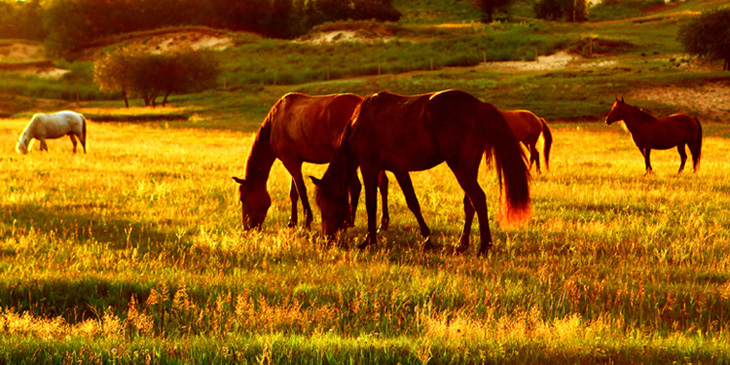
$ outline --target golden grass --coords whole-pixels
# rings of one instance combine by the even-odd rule
[[[710,360],[727,353],[730,241],[728,207],[730,128],[707,124],[701,171],[677,175],[677,151],[653,152],[654,174],[644,175],[642,157],[621,128],[594,124],[557,124],[550,172],[532,177],[533,217],[525,226],[509,230],[497,224],[499,193],[493,170],[482,169],[480,180],[487,194],[495,246],[487,258],[476,258],[473,249],[461,257],[453,253],[461,230],[463,194],[446,166],[412,174],[425,219],[433,229],[437,250],[423,254],[417,225],[396,184],[391,184],[391,230],[382,233],[380,245],[364,252],[352,248],[365,234],[365,213],[361,203],[357,225],[329,246],[319,236],[317,211],[312,230],[287,229],[289,176],[279,162],[275,164],[268,186],[274,202],[262,232],[242,232],[232,175],[242,175],[253,135],[246,133],[176,128],[159,125],[89,123],[89,153],[72,155],[69,139],[49,141],[50,153],[15,154],[12,147],[26,120],[0,120],[1,207],[0,212],[0,342],[7,346],[29,337],[43,343],[76,339],[96,343],[106,351],[124,341],[129,347],[151,338],[167,347],[190,335],[219,344],[233,339],[281,362],[299,352],[342,354],[344,362],[355,351],[373,351],[383,357],[389,347],[412,362],[570,359],[580,361],[617,359],[625,361]],[[321,176],[325,166],[305,165],[305,174]],[[476,222],[471,246],[479,245]]]

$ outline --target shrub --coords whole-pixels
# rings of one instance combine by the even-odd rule
[[[572,22],[581,22],[587,20],[587,7],[586,0],[541,0],[535,3],[535,8],[534,8],[536,17],[543,19],[556,20],[560,20]]]
[[[716,60],[720,59],[724,60],[723,70],[730,70],[730,8],[725,8],[701,14],[679,28],[678,39],[682,44],[687,53],[712,60]]]
[[[138,95],[143,98],[146,106],[156,106],[158,97],[163,96],[162,105],[166,104],[168,96],[173,93],[185,93],[199,91],[213,87],[220,72],[219,62],[211,51],[195,51],[187,49],[158,54],[150,54],[138,47],[123,47],[101,56],[95,63],[94,72],[94,80],[102,90],[121,91],[128,107],[128,94]]]

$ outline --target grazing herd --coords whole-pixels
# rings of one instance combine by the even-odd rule
[[[536,142],[543,135],[545,168],[549,170],[549,156],[553,138],[546,121],[524,110],[501,110],[461,90],[445,90],[421,95],[406,96],[384,91],[363,98],[353,94],[310,96],[299,93],[287,93],[273,105],[258,131],[247,160],[244,178],[232,177],[237,183],[242,212],[242,224],[245,229],[261,228],[271,203],[267,183],[272,165],[279,158],[292,177],[290,190],[291,208],[289,227],[298,225],[297,201],[302,200],[305,228],[310,226],[313,216],[301,167],[303,162],[329,165],[322,178],[310,177],[316,188],[316,202],[321,212],[322,233],[329,238],[354,224],[360,192],[364,184],[367,216],[367,235],[359,247],[363,248],[377,243],[377,191],[382,195],[381,230],[388,230],[388,170],[394,175],[405,197],[407,205],[417,219],[426,250],[431,247],[430,230],[423,217],[409,172],[427,170],[445,162],[464,191],[463,205],[465,220],[457,252],[464,252],[469,248],[471,226],[475,213],[481,228],[478,255],[486,254],[492,245],[485,194],[477,180],[479,168],[484,155],[494,163],[506,207],[500,219],[503,224],[520,223],[530,218],[529,172],[533,164],[541,171]],[[617,98],[605,120],[608,125],[622,120],[645,159],[647,173],[651,172],[650,150],[677,148],[681,159],[679,173],[683,170],[687,157],[684,146],[689,146],[695,172],[699,167],[702,143],[702,127],[697,119],[683,114],[676,114],[663,118],[656,118],[639,108],[627,104]],[[81,114],[64,111],[51,114],[36,114],[20,136],[16,148],[17,153],[27,154],[31,139],[39,139],[41,151],[48,150],[45,140],[69,135],[76,153],[77,137],[86,153],[86,120]],[[530,153],[528,166],[520,141]],[[363,181],[362,186],[356,172],[359,168]]]

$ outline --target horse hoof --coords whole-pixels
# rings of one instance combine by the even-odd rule
[[[371,244],[370,242],[366,240],[357,246],[358,249],[363,250],[367,249]]]
[[[486,245],[481,246],[477,254],[478,257],[482,257],[487,255],[488,251],[489,252],[493,245],[490,243]]]
[[[387,231],[389,227],[389,219],[384,219],[381,221],[381,225],[379,229],[381,231]]]
[[[424,244],[423,247],[424,251],[429,251],[434,249],[435,247],[432,242],[431,239],[431,237],[429,236],[424,240]]]
[[[287,227],[292,228],[296,227],[297,223],[296,221],[290,219],[288,223]]]
[[[461,246],[457,247],[456,252],[457,254],[461,254],[467,251],[468,247],[467,245],[459,245]]]

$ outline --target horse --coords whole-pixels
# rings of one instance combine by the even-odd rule
[[[26,127],[18,139],[16,147],[16,151],[21,154],[27,154],[29,150],[29,145],[32,139],[34,138],[40,141],[40,151],[48,151],[46,139],[53,139],[60,138],[66,135],[70,136],[73,146],[73,153],[76,153],[77,145],[77,136],[86,154],[86,148],[87,122],[83,115],[72,111],[61,111],[61,112],[45,114],[41,113],[34,114],[30,122]]]
[[[347,125],[325,173],[321,179],[311,177],[316,187],[316,202],[321,212],[323,233],[331,237],[346,227],[347,213],[347,178],[359,168],[363,179],[368,220],[368,232],[364,241],[359,247],[364,248],[377,243],[375,216],[377,205],[376,192],[378,176],[384,170],[391,171],[399,183],[406,199],[407,206],[416,215],[424,242],[424,249],[430,249],[430,230],[421,216],[419,204],[408,172],[426,170],[446,162],[464,191],[464,209],[467,219],[476,211],[481,229],[481,242],[478,255],[485,254],[492,245],[485,194],[477,181],[478,171],[483,154],[494,155],[498,179],[505,192],[507,212],[503,217],[508,223],[522,222],[530,215],[529,174],[523,151],[499,110],[495,107],[463,91],[451,89],[427,94],[404,96],[385,91],[374,94],[364,99],[354,112],[351,123]],[[471,222],[466,220],[457,252],[464,252],[468,248]]]
[[[244,178],[232,177],[238,184],[238,192],[242,210],[242,224],[245,229],[261,228],[271,203],[271,199],[266,186],[273,163],[279,159],[292,177],[290,187],[291,213],[288,226],[293,228],[298,222],[297,202],[301,198],[305,219],[305,226],[309,227],[313,219],[312,211],[309,203],[301,169],[303,162],[321,164],[329,162],[340,135],[362,98],[354,94],[337,94],[317,96],[311,96],[299,93],[288,93],[280,98],[271,108],[259,129],[247,160]],[[346,177],[351,198],[349,224],[353,224],[361,185],[355,173]],[[379,181],[383,201],[387,201],[387,178],[384,173]],[[387,206],[384,204],[381,229],[387,229],[389,221]]]
[[[681,159],[678,174],[683,171],[687,157],[685,146],[688,146],[692,156],[694,172],[698,171],[701,157],[702,139],[702,128],[700,122],[695,118],[685,114],[675,114],[661,118],[656,118],[640,108],[626,104],[622,96],[621,101],[616,98],[611,110],[605,119],[606,124],[610,125],[615,122],[622,121],[630,133],[634,142],[641,152],[645,159],[646,174],[653,171],[650,161],[650,153],[651,149],[664,150],[676,147]]]
[[[516,139],[524,144],[530,150],[530,162],[529,169],[535,163],[537,172],[541,173],[539,154],[536,147],[537,141],[541,134],[543,135],[544,143],[543,151],[546,169],[549,170],[549,158],[553,139],[551,131],[545,120],[536,116],[534,113],[526,110],[501,110],[502,115],[511,129]]]

